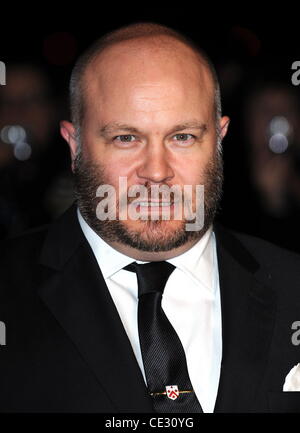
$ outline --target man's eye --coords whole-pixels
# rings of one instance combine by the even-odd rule
[[[115,140],[126,143],[131,142],[135,140],[135,136],[133,135],[120,135],[115,137],[114,136],[114,140]]]
[[[187,134],[181,133],[183,134],[177,134],[173,137],[175,137],[175,141],[188,141],[194,138],[195,137],[191,134]]]

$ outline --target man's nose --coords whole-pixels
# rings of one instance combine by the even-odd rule
[[[170,161],[168,157],[168,152],[163,146],[159,147],[158,146],[155,148],[150,146],[145,152],[143,160],[137,171],[138,177],[144,180],[156,183],[165,182],[171,179],[175,175],[170,165]]]

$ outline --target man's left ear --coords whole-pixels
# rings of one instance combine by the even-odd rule
[[[223,139],[227,133],[228,127],[230,122],[230,118],[227,116],[223,116],[220,120],[220,129],[221,139]]]

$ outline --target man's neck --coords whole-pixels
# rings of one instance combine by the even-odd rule
[[[104,239],[111,247],[123,254],[133,258],[133,259],[141,261],[162,261],[170,259],[180,255],[184,253],[193,247],[200,239],[194,239],[185,243],[185,244],[177,248],[167,251],[154,252],[142,251],[138,249],[123,244],[119,242],[111,242]]]

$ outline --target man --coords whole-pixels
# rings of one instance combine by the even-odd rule
[[[300,359],[295,327],[299,318],[300,261],[298,257],[260,240],[229,232],[214,224],[222,183],[221,142],[227,132],[229,118],[221,115],[219,88],[213,67],[205,54],[191,42],[172,30],[156,24],[143,23],[127,26],[101,38],[78,60],[71,77],[71,98],[72,122],[61,121],[61,133],[69,144],[76,183],[77,203],[51,227],[38,229],[8,243],[2,259],[0,317],[6,328],[6,345],[1,348],[0,366],[2,374],[0,400],[0,411],[63,412],[256,412],[300,411],[299,394],[283,392],[285,377]],[[168,198],[161,190],[155,197],[155,187],[166,187]]]

